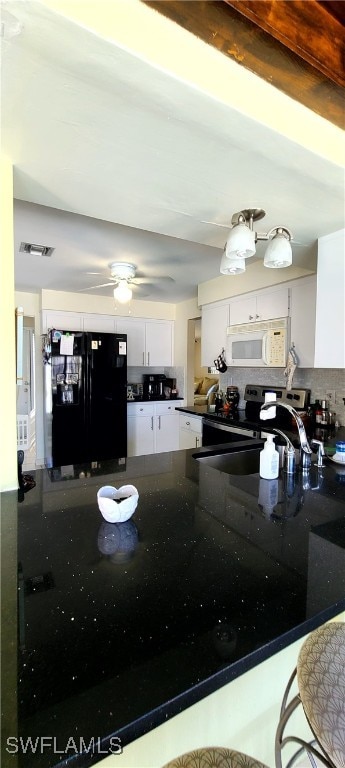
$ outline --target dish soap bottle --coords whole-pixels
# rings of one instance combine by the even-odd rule
[[[269,480],[278,478],[279,472],[279,454],[275,447],[274,439],[274,435],[268,435],[263,449],[260,453],[260,466],[259,473],[262,478]]]

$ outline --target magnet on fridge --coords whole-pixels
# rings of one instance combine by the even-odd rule
[[[96,340],[92,340],[91,343],[91,348],[97,350],[98,348],[98,341]]]
[[[127,343],[124,341],[120,341],[119,344],[119,354],[126,355],[126,349]]]

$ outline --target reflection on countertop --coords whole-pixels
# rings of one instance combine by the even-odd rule
[[[19,616],[20,644],[18,655],[18,730],[23,737],[52,733],[60,744],[66,744],[72,730],[86,740],[100,735],[104,757],[113,736],[120,736],[123,746],[215,690],[345,609],[345,511],[343,475],[345,469],[328,462],[322,471],[313,466],[308,476],[299,473],[292,479],[283,474],[271,485],[264,484],[258,474],[230,475],[196,461],[194,449],[87,465],[36,471],[36,485],[18,507]],[[97,489],[106,484],[117,486],[134,483],[139,492],[138,507],[127,524],[105,524],[97,506]],[[39,768],[62,765],[65,757],[47,749],[40,757]],[[95,764],[95,756],[85,753],[72,759],[75,766]],[[37,766],[37,755],[28,752],[20,757],[20,767]]]

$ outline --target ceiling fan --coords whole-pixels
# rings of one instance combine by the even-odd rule
[[[80,291],[88,291],[105,287],[111,287],[114,291],[114,297],[121,303],[125,303],[131,300],[133,290],[137,294],[138,298],[149,295],[155,288],[159,284],[166,282],[173,282],[173,278],[168,276],[146,277],[140,273],[137,273],[137,269],[135,265],[124,262],[113,262],[109,264],[110,274],[108,282],[87,287]]]

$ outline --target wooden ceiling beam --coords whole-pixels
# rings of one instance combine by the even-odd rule
[[[337,126],[345,128],[344,24],[342,20],[342,6],[329,0],[332,6],[329,11],[325,2],[312,0],[240,0],[143,0],[146,4],[164,15],[221,52]]]
[[[262,29],[333,82],[341,86],[345,86],[344,53],[344,26],[317,0],[271,0],[223,0],[230,6]]]

